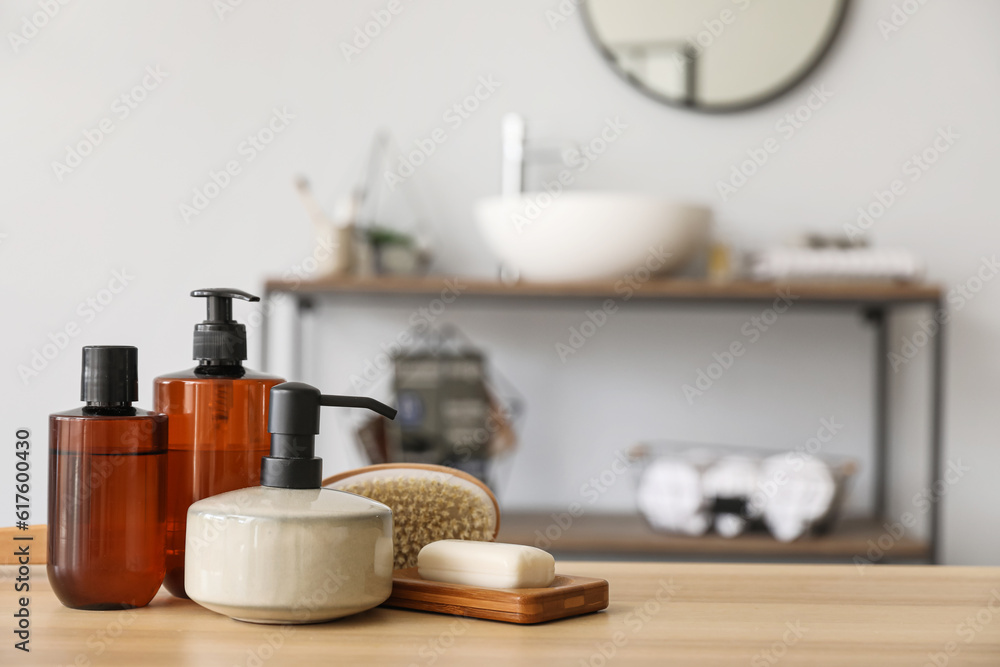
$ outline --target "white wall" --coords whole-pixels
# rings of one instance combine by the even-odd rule
[[[896,177],[911,154],[929,145],[940,127],[953,127],[961,138],[871,230],[878,244],[907,246],[927,258],[930,278],[950,286],[967,281],[1000,241],[994,218],[1000,75],[996,39],[1000,4],[986,0],[930,1],[898,32],[884,40],[876,21],[890,14],[892,2],[859,0],[829,58],[805,86],[765,108],[730,116],[696,115],[660,106],[627,87],[596,54],[577,15],[551,29],[546,14],[556,2],[403,1],[404,11],[350,64],[338,48],[383,2],[332,3],[248,0],[220,21],[209,2],[139,3],[122,1],[69,3],[20,50],[0,46],[0,234],[0,279],[7,302],[5,367],[0,385],[4,470],[12,470],[14,429],[25,425],[34,431],[35,521],[44,521],[46,414],[77,405],[80,345],[126,343],[140,346],[141,402],[148,406],[153,375],[189,366],[190,327],[203,311],[186,293],[196,287],[228,284],[255,290],[267,275],[280,275],[312,252],[309,226],[290,184],[294,173],[308,174],[328,202],[352,181],[372,131],[387,125],[405,146],[442,125],[445,111],[473,91],[480,76],[493,76],[502,86],[413,177],[412,185],[433,223],[441,272],[490,275],[494,264],[470,220],[473,201],[498,190],[498,118],[509,109],[543,121],[557,137],[580,141],[593,137],[608,117],[620,117],[630,129],[580,180],[581,187],[641,191],[714,202],[721,233],[748,247],[775,242],[806,229],[835,231]],[[855,317],[794,312],[774,326],[704,397],[689,407],[679,389],[735,338],[752,311],[627,309],[565,365],[553,349],[584,316],[581,305],[488,309],[461,301],[447,314],[477,339],[530,401],[523,443],[503,494],[508,507],[564,507],[579,496],[579,487],[637,439],[663,437],[794,447],[815,434],[821,418],[833,416],[846,425],[828,449],[870,458],[870,333]],[[1000,504],[998,431],[1000,288],[990,282],[955,316],[948,345],[946,456],[972,466],[945,497],[946,559],[952,563],[1000,563],[1000,532],[993,508]],[[392,337],[419,302],[392,300],[379,304],[356,301],[323,305],[310,349],[323,364],[304,378],[332,392],[349,391],[348,379]],[[904,370],[895,455],[902,489],[893,498],[894,513],[910,510],[924,455],[926,349]],[[715,188],[734,162],[775,133],[775,122],[807,100],[810,85],[824,85],[835,94],[738,193],[722,203]],[[244,170],[192,224],[182,222],[177,207],[229,160],[239,160]],[[115,130],[61,183],[50,165],[107,115]],[[266,124],[274,107],[286,107],[296,118],[252,163],[237,151],[240,141]],[[70,345],[25,384],[17,372],[55,333],[74,323],[81,329]],[[352,463],[345,418],[329,416],[321,448],[329,470]],[[117,97],[141,82],[148,65],[168,75],[124,120],[111,107]],[[91,322],[77,304],[100,295],[117,269],[135,277]],[[37,5],[18,0],[0,6],[0,29],[7,36]],[[595,511],[630,507],[629,485],[623,480],[601,498]],[[904,319],[892,337],[894,350],[916,324]],[[865,505],[869,481],[861,478],[854,505]],[[10,499],[11,473],[4,472],[0,497]]]

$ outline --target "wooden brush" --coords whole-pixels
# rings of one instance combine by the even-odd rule
[[[340,473],[323,480],[325,487],[364,496],[385,504],[393,510],[394,568],[398,570],[415,566],[418,553],[423,546],[431,542],[446,539],[494,541],[499,529],[499,510],[496,498],[487,486],[473,476],[456,469],[437,465],[397,463],[375,465]]]

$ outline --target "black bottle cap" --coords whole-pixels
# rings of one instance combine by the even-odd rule
[[[272,434],[270,456],[262,457],[261,468],[261,485],[280,488],[309,489],[320,488],[322,481],[322,459],[315,456],[315,435],[319,433],[320,406],[358,407],[370,409],[390,419],[394,419],[397,411],[371,398],[329,395],[322,395],[318,389],[305,383],[287,382],[273,386],[270,393],[268,430]]]
[[[193,343],[193,358],[209,364],[239,364],[247,358],[246,329],[244,325],[234,321],[232,314],[232,299],[236,298],[252,302],[260,301],[259,297],[240,290],[228,288],[211,288],[191,291],[191,297],[207,297],[207,317],[203,322],[195,325]]]
[[[137,354],[137,348],[133,346],[84,346],[82,353],[81,400],[93,404],[126,404],[138,400]]]

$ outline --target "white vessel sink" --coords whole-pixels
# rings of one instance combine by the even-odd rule
[[[638,271],[664,273],[680,268],[707,241],[712,213],[707,207],[680,203],[652,196],[617,193],[583,192],[563,192],[554,196],[538,192],[509,197],[498,196],[477,201],[475,213],[480,230],[490,247],[507,269],[515,271],[525,280],[539,282],[575,281],[620,278]]]

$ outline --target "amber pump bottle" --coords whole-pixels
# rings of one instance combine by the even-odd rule
[[[281,377],[262,374],[244,367],[243,362],[247,357],[246,327],[233,319],[232,300],[239,299],[254,302],[260,298],[239,290],[218,288],[192,291],[190,296],[207,298],[207,319],[195,325],[193,358],[199,363],[193,368],[154,379],[155,409],[169,416],[166,560],[165,586],[174,596],[186,598],[184,576],[186,519],[189,506],[202,498],[260,484],[261,458],[269,454],[268,409],[270,388],[284,381]]]
[[[67,607],[91,610],[123,609],[144,606],[154,597],[164,578],[165,505],[164,501],[167,441],[167,416],[131,407],[137,396],[137,348],[125,346],[84,346],[81,398],[87,403],[84,407],[50,415],[50,437],[48,543],[47,577],[58,599]]]

